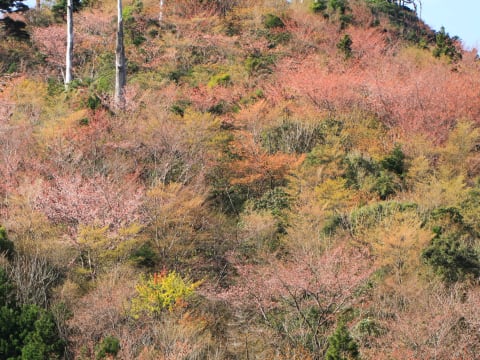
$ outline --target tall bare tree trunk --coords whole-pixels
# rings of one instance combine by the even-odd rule
[[[72,69],[73,47],[74,43],[73,24],[73,0],[67,0],[67,40],[66,59],[65,82],[66,88],[72,80]]]
[[[160,4],[159,19],[159,23],[161,24],[163,20],[163,12],[164,4],[164,0],[160,0]]]
[[[126,84],[126,65],[124,43],[124,38],[122,8],[122,0],[118,0],[117,3],[117,21],[118,25],[117,30],[116,57],[116,72],[115,95],[115,107],[118,109],[124,109],[125,103],[124,88]]]
[[[36,0],[36,9],[39,10],[41,6],[41,0]]]

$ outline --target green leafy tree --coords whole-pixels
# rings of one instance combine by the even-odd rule
[[[432,266],[436,274],[442,277],[443,280],[450,283],[463,280],[466,276],[471,275],[478,277],[480,274],[480,260],[478,255],[472,247],[468,246],[462,242],[458,233],[448,234],[443,234],[443,230],[439,227],[434,228],[435,236],[428,247],[422,252],[422,257],[426,263]]]
[[[325,360],[351,360],[360,359],[358,345],[354,339],[351,336],[344,322],[341,322],[338,326],[334,333],[328,338],[329,346],[326,353]]]
[[[51,313],[35,305],[26,305],[19,307],[13,302],[13,287],[8,278],[4,270],[0,268],[0,358],[12,360],[39,360],[60,358],[64,350],[64,344],[59,335],[57,326]]]

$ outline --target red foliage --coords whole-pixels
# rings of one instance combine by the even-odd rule
[[[383,122],[401,135],[408,136],[414,133],[421,132],[437,140],[444,140],[448,132],[459,118],[480,119],[480,107],[478,94],[480,93],[480,79],[473,75],[479,66],[473,62],[464,62],[458,65],[447,65],[444,60],[437,60],[421,50],[418,56],[431,59],[426,66],[412,56],[401,56],[401,47],[394,44],[387,45],[385,36],[376,30],[355,28],[350,30],[353,43],[354,58],[347,62],[342,61],[339,57],[337,63],[327,62],[317,55],[308,56],[302,60],[286,58],[277,64],[275,82],[267,91],[268,99],[276,103],[292,98],[307,98],[320,110],[347,112],[357,108],[376,113]]]
[[[239,184],[248,185],[254,190],[272,188],[284,179],[288,172],[302,163],[304,156],[279,153],[273,154],[268,154],[260,145],[255,142],[251,133],[245,132],[238,132],[237,140],[231,146],[231,152],[239,159],[231,161],[228,166],[231,174],[230,183],[232,185]]]

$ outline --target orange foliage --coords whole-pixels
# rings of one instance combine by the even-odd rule
[[[252,134],[243,132],[238,132],[238,137],[236,142],[231,145],[231,151],[238,160],[234,160],[229,164],[229,168],[233,175],[230,181],[230,185],[240,184],[252,186],[254,188],[259,185],[273,188],[277,184],[284,179],[288,172],[301,164],[304,159],[304,155],[298,156],[298,155],[278,153],[276,154],[269,154],[254,141]]]

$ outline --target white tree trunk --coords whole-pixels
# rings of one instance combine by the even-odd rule
[[[117,8],[118,12],[117,17],[117,32],[116,55],[116,72],[115,95],[115,107],[118,109],[123,109],[125,105],[125,101],[124,90],[126,83],[126,65],[124,43],[123,19],[122,12],[122,0],[117,0]]]
[[[160,0],[160,4],[159,19],[159,23],[161,24],[163,20],[163,12],[164,4],[164,0]]]
[[[73,0],[67,0],[67,39],[66,60],[65,83],[66,87],[72,80],[72,68],[73,48],[74,44],[73,21]]]

